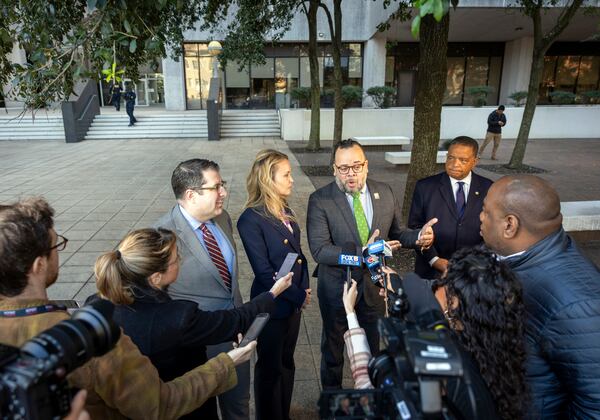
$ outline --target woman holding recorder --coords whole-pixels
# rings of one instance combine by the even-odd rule
[[[295,374],[294,353],[300,325],[301,311],[310,301],[310,293],[307,264],[300,245],[300,229],[294,214],[288,204],[288,198],[292,193],[293,181],[288,156],[275,150],[264,150],[258,153],[247,179],[248,200],[237,224],[238,230],[255,276],[251,290],[251,297],[256,296],[272,287],[274,274],[278,271],[289,253],[297,254],[291,270],[293,274],[292,285],[275,300],[276,308],[258,339],[257,353],[258,358],[255,368],[254,385],[257,420],[288,420]]]
[[[138,347],[143,354],[148,356],[157,369],[162,380],[169,381],[206,362],[206,345],[217,344],[231,340],[239,339],[239,333],[245,333],[259,312],[274,313],[276,298],[291,285],[291,275],[281,279],[251,301],[236,309],[209,312],[200,310],[195,302],[171,299],[166,291],[169,285],[176,281],[179,270],[179,256],[177,250],[176,236],[171,230],[150,228],[132,231],[119,243],[117,250],[105,253],[98,258],[95,265],[96,283],[100,296],[116,304],[113,318]],[[201,407],[185,418],[218,419],[215,397],[211,398]],[[243,349],[233,349],[230,355],[234,360],[235,352]]]

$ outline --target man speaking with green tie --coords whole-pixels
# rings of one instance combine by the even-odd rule
[[[342,293],[345,276],[345,268],[337,264],[344,244],[355,243],[356,255],[362,255],[362,249],[372,237],[380,237],[387,240],[392,249],[404,248],[431,247],[434,238],[432,226],[438,219],[432,219],[419,230],[404,229],[401,225],[401,209],[389,185],[371,180],[367,181],[368,161],[361,144],[349,138],[336,144],[333,151],[333,169],[335,181],[315,191],[308,200],[307,231],[310,250],[318,266],[316,271],[318,279],[317,293],[323,324],[321,348],[321,382],[324,389],[341,388],[343,365],[344,333],[350,327],[347,322],[342,300]],[[384,313],[384,300],[379,295],[378,288],[370,282],[369,271],[363,266],[353,270],[352,276],[358,283],[358,298],[355,308],[359,324],[364,328],[372,353],[377,355],[379,339],[376,320]]]

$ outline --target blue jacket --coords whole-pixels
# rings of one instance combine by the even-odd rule
[[[498,114],[496,110],[489,114],[487,121],[488,127],[487,131],[493,133],[500,134],[503,127],[499,125],[499,122],[502,121],[504,126],[505,126],[507,121],[505,116],[504,113],[502,115]]]
[[[251,298],[269,290],[274,283],[273,276],[290,252],[299,254],[292,269],[293,273],[292,284],[289,288],[276,298],[276,308],[270,317],[274,319],[281,319],[286,318],[301,309],[306,297],[305,289],[309,288],[309,284],[307,260],[302,251],[300,244],[300,229],[297,223],[292,223],[293,235],[282,222],[266,216],[263,208],[248,208],[242,213],[237,223],[237,227],[245,250],[255,276],[251,289]]]
[[[531,394],[531,408],[528,417],[536,419],[600,419],[600,273],[597,267],[583,256],[562,228],[534,245],[523,254],[506,260],[523,284],[525,309],[527,314],[526,333],[528,357],[526,369],[527,379]]]

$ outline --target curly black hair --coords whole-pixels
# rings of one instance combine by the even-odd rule
[[[524,309],[521,284],[506,264],[497,260],[496,255],[484,246],[462,249],[456,252],[450,260],[447,275],[437,283],[445,287],[448,307],[447,315],[455,331],[462,346],[473,356],[483,378],[496,402],[498,412],[503,419],[512,420],[523,418],[527,396],[525,379],[525,364]]]

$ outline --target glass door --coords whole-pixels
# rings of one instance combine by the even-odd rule
[[[162,104],[164,103],[164,79],[161,75],[157,74],[156,77],[148,78],[147,83],[148,87],[147,88],[148,95],[149,105]]]

